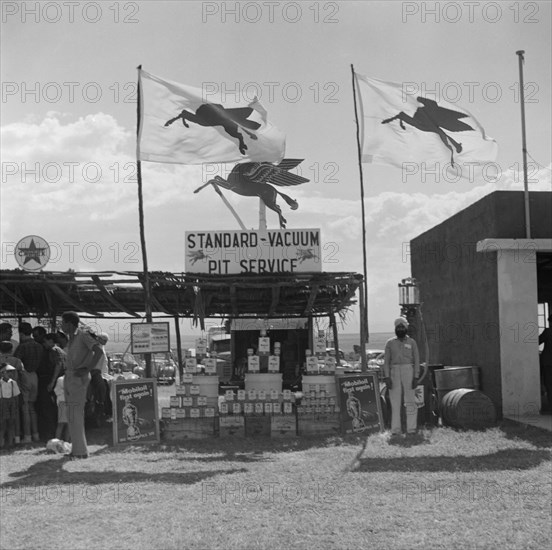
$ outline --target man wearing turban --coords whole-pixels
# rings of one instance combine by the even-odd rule
[[[415,402],[415,391],[420,373],[419,351],[415,340],[407,335],[408,321],[401,316],[394,321],[396,337],[389,339],[386,344],[384,358],[384,374],[389,391],[392,412],[391,429],[393,436],[402,434],[401,423],[401,404],[404,395],[404,402],[406,409],[406,428],[407,434],[415,434],[417,426],[417,406]]]

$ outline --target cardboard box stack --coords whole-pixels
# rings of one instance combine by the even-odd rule
[[[296,435],[295,422],[295,395],[289,390],[279,391],[274,389],[269,391],[252,389],[247,391],[243,390],[228,390],[219,405],[219,410],[221,425],[226,424],[235,427],[243,423],[244,432],[246,436],[269,435],[274,431],[281,435],[283,430],[288,435]],[[232,417],[235,420],[224,420]]]
[[[327,354],[318,353],[317,355],[311,355],[310,350],[306,350],[306,373],[302,379],[302,397],[297,407],[298,431],[299,435],[331,434],[339,432],[339,405],[337,398],[335,375],[335,359]]]
[[[170,407],[162,409],[162,418],[165,435],[171,434],[167,439],[185,439],[189,438],[214,436],[218,430],[218,391],[219,381],[215,370],[205,368],[205,372],[200,371],[195,358],[187,356],[185,371],[182,377],[180,385],[175,387],[175,395],[170,397]]]

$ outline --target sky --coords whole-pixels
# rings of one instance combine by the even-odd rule
[[[154,75],[187,85],[212,90],[211,100],[248,99],[256,92],[272,123],[286,134],[286,157],[304,159],[298,170],[311,181],[289,191],[300,207],[293,212],[280,200],[289,228],[320,228],[322,240],[322,271],[363,272],[360,178],[351,70],[373,78],[398,83],[469,110],[498,144],[497,161],[475,177],[455,181],[441,171],[433,172],[422,164],[406,170],[393,166],[362,163],[365,204],[369,331],[389,332],[399,312],[397,283],[410,276],[409,241],[495,190],[523,190],[518,50],[524,50],[525,107],[530,190],[551,191],[551,51],[551,2],[191,2],[6,2],[2,2],[1,73],[1,213],[2,269],[15,269],[14,245],[26,235],[41,235],[50,245],[52,254],[47,271],[141,271],[136,173],[136,85],[138,64]],[[142,164],[146,247],[150,270],[185,271],[185,231],[240,229],[230,211],[210,189],[192,194],[215,170],[228,171],[233,165],[209,166],[148,163]],[[248,228],[259,228],[258,199],[225,194]],[[353,307],[340,331],[358,332],[359,312]],[[277,215],[267,211],[268,229],[278,229]],[[194,333],[191,322],[186,320],[183,332]]]

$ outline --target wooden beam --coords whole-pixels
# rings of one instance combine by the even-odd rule
[[[30,308],[26,302],[23,299],[12,292],[3,284],[1,284],[0,287],[1,291],[11,298],[16,302],[23,306],[25,309],[30,310]]]
[[[48,288],[56,295],[63,300],[67,302],[77,311],[83,311],[91,315],[98,317],[103,317],[103,314],[92,310],[88,308],[81,303],[75,300],[67,293],[61,289],[55,284],[49,281],[45,281]]]
[[[176,336],[178,368],[180,380],[182,380],[184,361],[183,363],[181,344],[181,336],[179,323],[179,319],[178,315],[174,315],[175,327],[175,332]]]
[[[160,303],[158,299],[154,296],[153,291],[152,289],[151,292],[150,297],[153,307],[154,305],[155,309],[165,313],[169,315],[174,315],[175,313],[170,311],[164,306]]]
[[[275,312],[277,306],[278,306],[280,298],[280,291],[281,287],[278,285],[272,287],[272,298],[268,313],[269,316],[273,316]]]
[[[140,318],[140,315],[133,311],[129,309],[113,297],[106,289],[104,283],[100,279],[98,275],[92,275],[92,279],[96,285],[102,296],[104,298],[111,304],[117,308],[121,311],[135,317]]]
[[[56,309],[53,303],[51,291],[48,287],[44,287],[44,293],[46,300],[48,308],[48,311],[53,313],[55,316],[56,310]]]
[[[339,343],[337,326],[334,312],[330,311],[329,315],[330,323],[333,332],[334,348],[336,363],[339,367],[341,364],[339,353]]]
[[[315,284],[312,288],[309,297],[305,310],[303,312],[303,316],[308,316],[311,311],[315,301],[319,289],[319,285]]]
[[[230,287],[230,295],[232,312],[233,316],[237,316],[238,314],[237,299],[237,293],[236,286],[237,285],[233,284]]]
[[[152,274],[151,278],[148,277],[146,278],[143,273],[138,275],[139,280],[144,290],[145,294],[145,299],[146,305],[149,300],[149,305],[147,305],[147,310],[149,310],[151,315],[151,307],[154,306],[157,310],[165,313],[174,317],[174,313],[166,309],[153,294],[153,285],[155,277],[155,274]],[[164,280],[163,282],[169,282]]]

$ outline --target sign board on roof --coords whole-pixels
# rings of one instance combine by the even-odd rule
[[[187,272],[211,274],[238,274],[251,273],[260,274],[310,272],[321,272],[321,242],[319,229],[280,229],[263,232],[257,231],[189,231],[185,233],[186,250],[185,268]]]
[[[14,253],[16,260],[20,267],[26,271],[38,271],[44,268],[50,259],[50,246],[43,238],[36,235],[29,235],[18,242],[15,248]]]
[[[308,329],[308,318],[270,318],[266,319],[260,318],[259,319],[251,318],[242,319],[238,318],[231,319],[231,331],[244,331],[277,330],[291,330]]]

